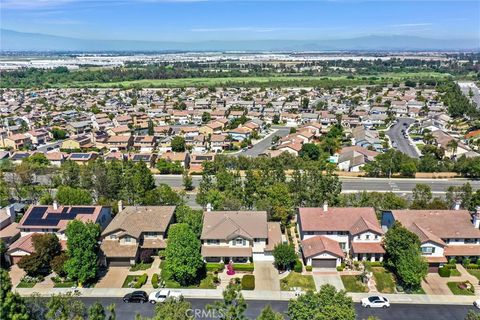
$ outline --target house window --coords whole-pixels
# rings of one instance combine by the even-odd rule
[[[339,243],[342,250],[345,251],[346,247],[346,243],[345,242],[341,242]]]
[[[472,238],[465,238],[464,242],[467,243],[476,243],[476,240],[478,239]]]
[[[113,234],[111,236],[110,234],[110,239],[117,239],[117,235]]]
[[[435,247],[423,247],[421,248],[422,254],[428,254],[426,255],[433,254],[435,251]]]
[[[236,245],[243,245],[244,243],[244,239],[240,238],[237,238],[235,241]]]
[[[131,237],[127,236],[124,238],[124,240],[126,243],[130,243],[131,241]]]
[[[327,231],[327,235],[333,235],[333,231]]]
[[[360,240],[361,238],[361,236],[359,235],[357,235],[357,240]]]
[[[378,240],[378,235],[375,235],[375,238],[373,239]]]
[[[366,236],[366,240],[369,240],[370,239],[370,235],[367,234]]]
[[[220,243],[221,242],[217,239],[208,239],[207,242],[208,245],[219,245]]]

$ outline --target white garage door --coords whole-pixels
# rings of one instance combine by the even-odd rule
[[[274,258],[272,254],[268,253],[262,254],[264,253],[253,253],[253,261],[274,261]]]

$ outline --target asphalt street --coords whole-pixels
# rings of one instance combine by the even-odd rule
[[[357,312],[357,319],[366,319],[370,316],[375,316],[382,320],[463,320],[469,309],[474,309],[474,306],[456,305],[394,304],[388,309],[370,309],[362,308],[358,303],[354,305]],[[148,304],[126,304],[119,298],[80,298],[87,306],[97,301],[101,302],[105,307],[114,302],[116,306],[116,314],[118,320],[130,320],[134,319],[136,314],[144,316],[153,316],[154,312],[154,305]],[[288,301],[249,300],[247,301],[248,307],[245,314],[250,319],[255,319],[266,305],[270,304],[273,309],[278,312],[285,313],[288,307]],[[213,313],[207,314],[206,305],[214,302],[214,300],[204,299],[186,299],[192,303],[192,315],[198,315],[194,318],[199,320],[218,319]]]
[[[271,134],[265,138],[256,143],[251,149],[248,149],[244,151],[242,151],[236,154],[238,156],[247,156],[254,157],[258,156],[264,152],[271,147],[273,137],[275,136],[284,137],[288,135],[290,130],[290,128],[286,127],[275,127],[273,128],[277,130],[272,134]]]
[[[476,82],[458,82],[458,84],[463,94],[469,98],[471,99],[471,101],[475,102],[478,108],[480,108],[480,91],[478,87],[475,83]],[[470,98],[469,93],[471,88],[473,94],[474,95]]]
[[[409,126],[413,124],[415,120],[411,118],[399,118],[397,123],[391,126],[390,128],[386,133],[389,137],[394,148],[401,151],[409,156],[418,159],[419,155],[414,147],[410,142],[408,138],[404,137],[402,130],[407,130]]]

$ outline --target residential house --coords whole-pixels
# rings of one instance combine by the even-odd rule
[[[158,253],[159,250],[166,248],[166,240],[168,229],[174,218],[175,206],[128,206],[123,209],[120,204],[119,212],[101,234],[102,242],[100,246],[102,257],[101,262],[103,265],[116,266],[123,266],[134,265],[141,258],[148,258],[153,255]]]
[[[282,243],[280,223],[267,221],[267,213],[264,211],[220,211],[216,212],[206,211],[203,217],[203,225],[201,237],[202,245],[201,253],[205,261],[210,262],[221,262],[228,263],[231,261],[237,263],[243,263],[251,261],[273,261],[273,250],[276,244]]]
[[[454,258],[461,260],[468,257],[476,261],[480,256],[480,216],[478,212],[471,215],[469,211],[465,210],[393,210],[383,212],[381,221],[382,225],[385,229],[390,228],[394,222],[398,221],[406,228],[417,235],[420,238],[422,255],[426,258],[429,264],[429,272],[437,272],[439,267],[448,262],[449,259]]]
[[[338,207],[329,208],[326,203],[322,208],[298,208],[297,225],[299,232],[303,257],[306,265],[316,268],[334,268],[340,265],[345,257],[350,257],[356,260],[382,261],[385,251],[382,245],[382,238],[384,233],[380,226],[375,213],[375,209],[370,207],[359,208],[348,207],[336,208]]]

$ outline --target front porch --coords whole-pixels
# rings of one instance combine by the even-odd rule
[[[351,245],[352,252],[351,256],[354,261],[363,261],[378,262],[382,262],[385,252],[385,250],[380,242],[375,242],[371,243],[367,242],[352,242],[352,247]]]
[[[234,263],[246,263],[251,262],[252,258],[252,248],[248,247],[236,248],[216,246],[202,246],[201,253],[203,257],[205,262],[222,263],[227,264],[231,262]]]

